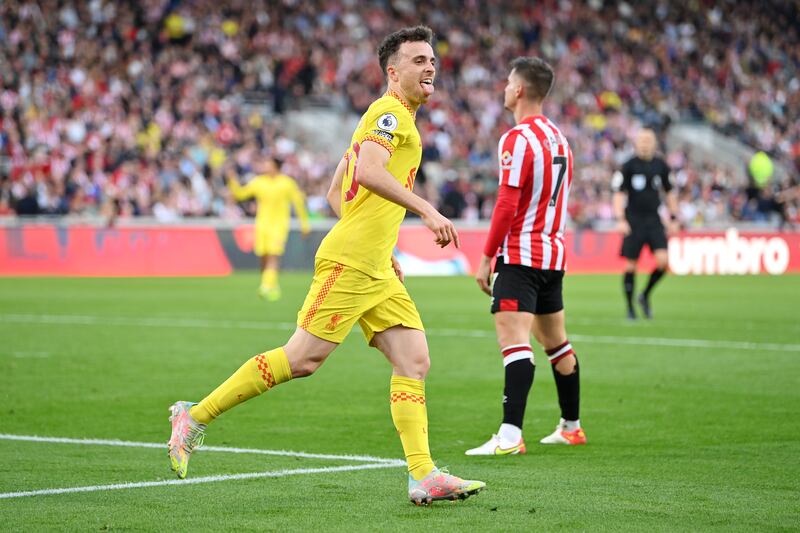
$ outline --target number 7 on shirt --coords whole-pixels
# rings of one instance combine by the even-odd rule
[[[564,156],[554,156],[552,159],[552,163],[554,167],[557,165],[559,165],[558,176],[554,191],[549,203],[551,207],[555,206],[567,167],[567,158]]]

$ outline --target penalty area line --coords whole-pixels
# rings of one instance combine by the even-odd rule
[[[286,477],[296,475],[308,475],[320,473],[333,473],[386,468],[392,468],[406,465],[400,461],[390,463],[378,463],[329,467],[294,469],[210,476],[186,479],[182,480],[178,479],[154,481],[119,483],[115,484],[46,489],[14,492],[0,493],[0,499],[8,499],[28,497],[117,490],[167,486],[181,486],[226,481]]]

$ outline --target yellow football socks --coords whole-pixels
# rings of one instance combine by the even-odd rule
[[[198,404],[190,408],[190,414],[198,423],[207,424],[224,412],[237,405],[270,389],[274,386],[289,380],[292,376],[290,366],[285,352],[282,347],[258,355],[248,360],[231,376]]]
[[[278,273],[277,269],[271,268],[266,268],[262,273],[261,282],[261,286],[266,289],[272,289],[277,287],[278,283]]]
[[[428,426],[424,382],[420,380],[398,376],[392,376],[390,391],[390,405],[392,418],[401,440],[411,476],[416,480],[422,479],[433,470],[434,464],[430,455],[428,439]]]

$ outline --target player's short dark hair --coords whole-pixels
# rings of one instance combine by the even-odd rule
[[[521,78],[527,90],[526,94],[528,100],[541,101],[549,94],[554,82],[554,73],[553,69],[547,62],[540,58],[536,57],[519,57],[511,61],[510,66],[513,72]]]
[[[275,155],[271,153],[267,153],[261,152],[263,153],[258,154],[257,159],[262,162],[270,161],[274,163],[279,170],[282,166],[283,162],[280,158]]]
[[[432,45],[433,37],[433,32],[431,28],[423,25],[404,28],[393,33],[384,38],[377,50],[380,64],[382,70],[385,76],[387,73],[387,67],[390,60],[399,50],[403,42],[426,42]]]

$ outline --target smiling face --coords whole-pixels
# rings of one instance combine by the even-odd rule
[[[434,91],[433,81],[435,76],[435,59],[432,47],[429,43],[422,41],[416,42],[403,42],[398,51],[391,59],[387,67],[387,71],[389,82],[389,87],[401,93],[407,100],[409,104],[415,107],[427,102]]]

